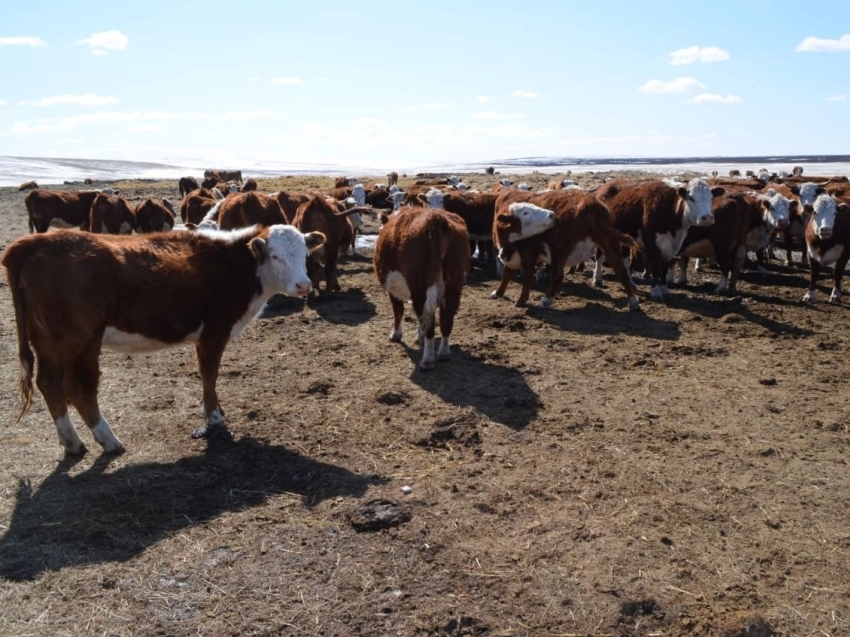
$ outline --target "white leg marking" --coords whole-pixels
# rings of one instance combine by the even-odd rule
[[[434,340],[433,338],[423,338],[422,353],[422,357],[419,365],[419,369],[424,371],[432,369],[435,365]]]
[[[498,292],[494,290],[494,291],[490,293],[489,298],[491,299],[495,299],[499,298]]]
[[[604,256],[600,256],[596,261],[594,268],[593,280],[595,287],[602,287],[603,282],[602,271],[603,264],[604,260]]]
[[[638,299],[634,296],[630,296],[628,299],[628,303],[630,311],[635,311],[640,310],[640,304]]]
[[[115,436],[108,423],[102,415],[100,415],[99,423],[91,430],[95,439],[101,446],[105,452],[110,454],[123,453],[125,450],[123,443]]]
[[[834,287],[833,287],[831,295],[829,301],[831,303],[840,303],[842,295],[841,291]]]
[[[728,281],[725,275],[721,274],[720,280],[718,285],[716,289],[715,288],[715,293],[720,294],[728,292]]]
[[[551,307],[552,299],[546,296],[543,296],[539,302],[539,306],[544,309],[547,309]]]
[[[670,295],[670,293],[669,289],[666,284],[662,284],[661,286],[661,290],[662,294],[666,297]]]
[[[216,426],[224,424],[224,416],[221,409],[218,404],[210,414],[204,413],[205,419],[207,426]]]
[[[397,329],[394,327],[390,335],[389,340],[392,342],[400,342],[402,339],[402,328],[401,323]]]
[[[651,300],[655,301],[659,301],[663,300],[663,292],[661,286],[656,284],[652,288],[650,292],[650,296]]]
[[[71,420],[68,412],[59,417],[55,422],[60,443],[65,447],[67,453],[74,454],[79,454],[85,449]]]
[[[449,337],[445,336],[442,336],[438,350],[436,356],[437,360],[447,360],[450,356],[450,348]]]
[[[816,295],[816,291],[814,290],[808,290],[802,299],[803,302],[808,303],[813,303],[815,300]]]

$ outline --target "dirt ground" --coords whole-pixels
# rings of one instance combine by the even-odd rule
[[[551,310],[513,307],[520,288],[515,282],[503,300],[490,300],[496,276],[476,267],[470,274],[452,339],[452,358],[429,373],[416,372],[415,326],[408,312],[403,345],[388,342],[392,311],[372,272],[371,253],[342,261],[339,293],[306,301],[275,297],[262,317],[226,350],[218,389],[234,439],[192,440],[189,433],[202,424],[199,380],[192,347],[133,357],[106,352],[102,356],[101,405],[129,452],[117,458],[102,456],[88,431],[80,431],[90,450],[82,459],[65,459],[40,394],[30,414],[16,425],[18,364],[13,310],[4,274],[0,295],[0,635],[148,635],[501,636],[587,635],[742,636],[850,635],[850,376],[848,307],[826,304],[831,285],[824,277],[815,306],[801,306],[807,274],[774,264],[768,274],[744,273],[739,297],[714,296],[717,273],[708,269],[664,304],[649,302],[647,285],[639,285],[643,312],[633,314],[609,270],[603,290],[590,286],[590,272],[569,275]],[[26,232],[24,193],[0,188],[1,246]],[[177,200],[176,182],[127,182],[118,184],[131,199],[166,194]],[[261,188],[325,185],[329,179],[261,181]],[[525,175],[514,179],[542,185],[549,175]],[[468,176],[473,185],[493,183],[494,177]]]

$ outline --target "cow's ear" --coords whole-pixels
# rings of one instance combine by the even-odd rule
[[[817,196],[818,195],[827,194],[827,191],[825,187],[821,186],[820,186],[818,187],[817,187],[815,192]]]
[[[725,193],[725,189],[722,187],[714,187],[716,188],[712,188],[711,193],[713,198],[719,197],[723,195]]]
[[[841,202],[836,208],[836,210],[845,213],[845,214],[850,213],[850,204],[845,203]]]
[[[768,199],[762,199],[761,202],[762,207],[768,210],[772,210],[773,207],[771,203]]]
[[[497,215],[497,220],[504,223],[509,223],[513,222],[516,218],[516,216],[512,214],[507,214],[501,213]]]
[[[250,242],[250,247],[259,264],[263,264],[269,257],[269,252],[267,243],[264,239],[257,237]]]
[[[688,200],[689,196],[688,190],[685,187],[681,186],[677,188],[677,193],[680,198],[684,200]]]
[[[311,254],[323,246],[326,240],[326,236],[320,232],[311,232],[304,235],[308,250]]]

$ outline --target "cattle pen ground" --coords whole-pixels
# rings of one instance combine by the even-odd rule
[[[413,371],[418,354],[409,308],[403,344],[389,343],[392,311],[372,272],[370,252],[340,261],[341,292],[307,301],[277,298],[225,353],[218,387],[233,439],[192,440],[191,431],[202,424],[199,381],[192,347],[133,357],[103,353],[100,404],[128,451],[117,458],[101,456],[88,431],[80,431],[90,450],[81,460],[65,459],[40,394],[30,414],[16,425],[18,364],[13,308],[4,275],[0,291],[0,635],[322,635],[329,636],[758,635],[850,635],[850,406],[850,307],[825,304],[831,284],[823,275],[818,304],[801,306],[807,273],[775,264],[766,275],[744,272],[738,297],[714,296],[717,273],[709,269],[665,304],[649,302],[647,285],[638,286],[644,312],[630,313],[610,270],[603,290],[590,286],[590,272],[569,275],[551,309],[513,307],[520,285],[512,284],[503,300],[490,300],[496,275],[472,269],[452,336],[452,358],[427,374]],[[27,231],[23,192],[0,188],[2,247]],[[116,184],[132,200],[164,195],[176,199],[176,182],[125,182]],[[397,525],[377,530],[360,530],[373,513],[398,514]],[[259,181],[261,190],[331,183],[317,178],[308,183]],[[464,175],[472,187],[491,182],[493,177]]]

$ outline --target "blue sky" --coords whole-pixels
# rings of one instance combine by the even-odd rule
[[[643,156],[842,154],[850,152],[850,2],[757,2],[547,2],[351,1],[295,2],[154,2],[26,2],[6,11],[0,27],[0,155],[148,160],[193,159],[228,163],[324,163],[393,168],[531,156]]]

